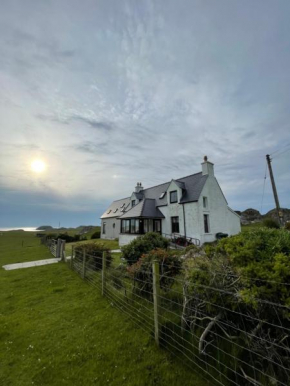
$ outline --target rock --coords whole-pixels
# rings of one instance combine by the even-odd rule
[[[272,209],[263,216],[265,218],[271,218],[277,221],[278,219],[278,218],[277,214],[276,209]],[[281,208],[283,215],[284,222],[290,221],[290,209],[285,208]]]
[[[258,210],[251,208],[249,208],[242,212],[241,213],[241,223],[244,225],[248,224],[262,221],[262,216]]]

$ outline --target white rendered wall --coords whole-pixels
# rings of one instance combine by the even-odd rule
[[[119,237],[120,231],[120,220],[114,217],[112,218],[101,219],[101,238],[104,239],[114,239]],[[107,233],[103,234],[103,225],[104,221],[106,224],[106,232]],[[115,223],[115,227],[113,226]]]
[[[221,232],[231,235],[239,233],[241,229],[240,224],[240,219],[238,215],[233,213],[228,207],[226,200],[214,176],[208,176],[208,177],[201,194],[198,203],[199,220],[200,232],[200,239],[202,244],[205,242],[211,242],[216,240],[216,233]],[[209,214],[209,233],[204,233],[204,214]],[[203,197],[207,197],[207,208],[203,208]]]
[[[138,237],[140,237],[140,235],[128,234],[120,234],[119,239],[119,245],[120,247],[128,244],[132,241]]]

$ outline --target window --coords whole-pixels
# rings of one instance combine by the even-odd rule
[[[139,219],[123,219],[121,223],[121,233],[128,233],[135,234],[139,234],[140,230],[140,224]]]
[[[111,213],[111,210],[110,210],[106,213],[109,214]]]
[[[159,198],[159,199],[163,199],[166,193],[167,192],[162,192]]]
[[[118,208],[114,210],[114,212],[115,214],[118,210]]]
[[[113,228],[115,228],[115,223],[113,223]]]
[[[177,192],[178,191],[173,191],[171,192],[170,193],[170,203],[176,203],[178,201]]]
[[[208,206],[208,202],[207,197],[203,197],[203,208],[207,208]]]
[[[107,223],[103,222],[103,234],[106,234],[106,224]]]
[[[179,233],[179,218],[178,216],[176,217],[171,217],[171,223],[172,233]]]
[[[132,200],[131,205],[133,208],[135,205],[136,201],[134,200]]]
[[[204,214],[204,231],[205,233],[209,233],[209,216],[208,214]]]
[[[130,220],[122,220],[121,227],[121,233],[130,233]]]
[[[124,208],[125,204],[126,203],[123,203],[120,208],[122,208],[120,209]]]
[[[139,231],[139,220],[135,219],[131,219],[131,233],[134,233],[132,234],[137,233],[138,235]]]
[[[144,219],[144,233],[150,232],[149,231],[149,220],[148,219]]]

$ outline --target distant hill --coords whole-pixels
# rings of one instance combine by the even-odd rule
[[[44,225],[45,226],[41,226],[36,229],[39,230],[44,230],[44,231],[48,230],[52,230],[54,228],[52,226]]]
[[[241,223],[244,225],[260,222],[264,220],[266,218],[274,218],[272,219],[278,220],[278,218],[277,213],[275,208],[263,215],[257,210],[252,208],[249,208],[242,212],[241,213]],[[281,210],[283,214],[284,221],[290,221],[290,209],[285,208],[281,208]]]

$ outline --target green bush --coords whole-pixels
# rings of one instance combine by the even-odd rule
[[[287,369],[290,364],[289,357],[285,356],[285,350],[290,346],[290,338],[287,332],[290,327],[290,233],[286,230],[261,228],[221,240],[218,244],[195,251],[189,251],[185,260],[185,280],[183,289],[184,299],[182,320],[185,328],[189,328],[201,336],[211,321],[215,321],[214,325],[222,339],[212,334],[210,338],[214,345],[227,350],[232,355],[245,362],[250,349],[256,367],[262,368],[265,373],[272,375],[282,382],[288,383],[288,374],[273,364],[269,365],[261,359],[261,353],[266,357],[273,358]],[[233,343],[241,339],[245,348],[235,352],[235,347],[227,345],[226,340],[233,339]],[[250,366],[243,369],[250,376],[255,377]],[[207,344],[205,342],[199,345],[203,353]],[[232,362],[230,366],[234,367],[236,363]],[[283,342],[278,347],[276,342]],[[260,384],[265,384],[262,378]]]
[[[165,290],[167,290],[173,285],[174,281],[174,277],[180,273],[182,265],[182,262],[180,256],[175,254],[175,251],[166,250],[158,248],[151,251],[147,254],[142,255],[140,259],[136,263],[132,265],[127,268],[129,274],[135,281],[135,285],[143,295],[147,296],[151,296],[153,289],[153,284],[152,263],[155,259],[159,262],[160,278],[160,287]]]
[[[123,256],[127,261],[129,265],[131,265],[138,261],[142,255],[147,253],[155,249],[159,248],[164,249],[168,248],[169,244],[168,240],[157,233],[150,232],[142,236],[135,239],[127,245],[121,248]]]
[[[263,223],[262,223],[264,227],[272,229],[279,229],[280,227],[279,223],[274,219],[270,218],[265,218],[267,219],[264,219]]]
[[[98,231],[94,232],[91,236],[91,239],[99,239],[100,237],[100,231]]]
[[[102,268],[102,258],[103,252],[106,252],[106,267],[110,267],[112,261],[112,257],[110,249],[103,244],[100,243],[96,244],[92,243],[88,243],[86,244],[82,244],[75,246],[75,253],[77,258],[82,259],[84,251],[86,252],[86,259],[87,265],[90,269],[97,270],[101,270]]]

